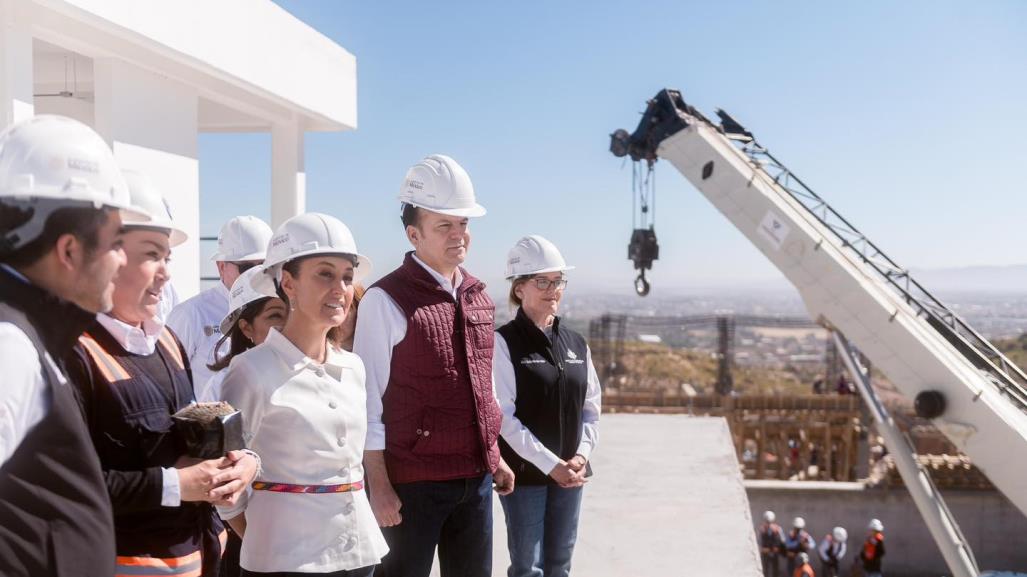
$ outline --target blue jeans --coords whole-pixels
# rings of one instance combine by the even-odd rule
[[[582,487],[568,489],[556,486],[542,485],[522,485],[509,495],[499,497],[505,513],[511,565],[507,573],[508,577],[566,577],[570,573],[571,560],[576,539],[582,493]]]
[[[382,559],[381,572],[385,577],[429,577],[437,545],[441,577],[492,577],[492,475],[488,474],[483,476],[457,480],[395,484],[394,489],[401,502],[402,521],[399,525],[381,529],[391,551]]]

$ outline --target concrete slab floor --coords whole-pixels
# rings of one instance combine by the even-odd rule
[[[598,449],[591,459],[595,474],[585,490],[572,574],[586,577],[704,575],[761,576],[760,564],[749,506],[726,421],[721,418],[657,415],[607,414],[602,416]],[[494,499],[495,526],[493,576],[505,576],[509,562],[504,517],[498,499]],[[440,575],[436,566],[431,575]]]

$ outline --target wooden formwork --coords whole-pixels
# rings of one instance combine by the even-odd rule
[[[604,397],[604,410],[608,412],[637,412],[686,413],[724,417],[729,423],[740,465],[746,478],[765,479],[786,479],[791,478],[844,481],[856,481],[861,426],[861,402],[856,395],[746,395],[742,396],[700,395],[691,396],[667,394],[661,391],[638,393],[616,393],[609,390]]]

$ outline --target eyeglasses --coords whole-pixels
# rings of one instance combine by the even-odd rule
[[[536,287],[540,290],[544,291],[552,287],[556,290],[561,290],[567,287],[568,281],[567,279],[550,280],[550,279],[542,277],[536,277],[532,279]]]

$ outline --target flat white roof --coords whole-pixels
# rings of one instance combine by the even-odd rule
[[[269,0],[178,0],[171,2],[128,0],[32,0],[22,5],[33,27],[32,36],[91,58],[113,57],[194,86],[208,103],[200,110],[199,129],[205,131],[267,130],[274,121],[290,124],[295,120],[303,131],[333,131],[357,128],[356,58],[340,46]]]

